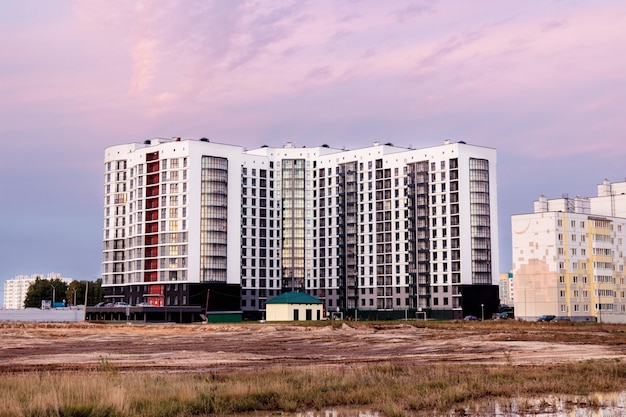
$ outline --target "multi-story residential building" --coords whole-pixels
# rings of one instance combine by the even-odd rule
[[[138,144],[119,145],[105,149],[103,284],[108,296],[135,304],[144,301],[162,307],[202,305],[209,290],[213,299],[233,300],[249,318],[263,318],[266,301],[286,291],[302,291],[321,299],[326,310],[359,318],[414,317],[417,310],[426,311],[429,317],[456,318],[481,311],[480,303],[493,311],[498,305],[497,275],[498,271],[496,153],[493,149],[446,141],[444,145],[423,149],[409,149],[380,144],[356,150],[338,150],[327,146],[298,148],[289,143],[282,148],[265,147],[247,151],[237,146],[213,143],[206,140],[153,140]]]
[[[38,278],[50,280],[58,279],[68,284],[72,282],[72,278],[64,278],[58,273],[53,272],[44,276],[43,274],[21,275],[16,276],[12,279],[6,280],[4,284],[4,308],[9,309],[20,309],[24,308],[24,304],[29,286]]]
[[[548,199],[542,196],[534,204],[534,213],[512,216],[513,265],[515,286],[514,302],[516,317],[532,321],[542,315],[566,316],[577,321],[626,322],[626,291],[623,254],[626,237],[626,217],[626,182],[614,183],[605,180],[598,188],[598,197]]]
[[[502,305],[513,306],[514,294],[514,287],[513,272],[508,272],[506,273],[501,273],[499,280],[499,286],[500,302]]]

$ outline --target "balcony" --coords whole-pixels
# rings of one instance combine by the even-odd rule
[[[158,198],[151,198],[146,200],[146,209],[155,209],[159,207],[159,203]]]
[[[150,223],[145,225],[145,233],[147,234],[151,234],[158,233],[159,229],[158,221],[154,223]]]

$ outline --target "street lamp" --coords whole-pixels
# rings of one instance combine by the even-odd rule
[[[481,320],[484,321],[484,305],[485,304],[481,303]]]

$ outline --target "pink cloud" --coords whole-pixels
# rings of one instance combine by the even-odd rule
[[[528,125],[523,131],[541,132],[532,126],[534,114],[556,113],[538,126],[554,123],[579,110],[569,92],[584,94],[605,79],[619,80],[625,63],[615,49],[622,41],[623,8],[616,2],[603,7],[519,4],[515,7],[490,0],[477,4],[416,4],[412,2],[394,2],[392,6],[374,1],[355,4],[328,2],[201,2],[139,3],[94,1],[74,3],[74,12],[37,30],[20,33],[18,43],[31,46],[39,39],[50,38],[54,46],[27,53],[28,47],[16,48],[11,58],[28,68],[0,79],[0,88],[21,108],[51,107],[60,126],[72,121],[94,130],[99,123],[113,135],[182,124],[233,132],[246,131],[252,136],[259,134],[256,124],[265,129],[280,125],[293,106],[313,106],[303,114],[323,122],[345,113],[342,124],[360,123],[359,115],[393,115],[393,123],[410,126],[413,120],[472,119],[490,125],[489,114],[501,114],[497,122],[505,131]],[[595,113],[610,110],[615,94],[596,101]],[[50,68],[38,68],[27,61],[49,55]],[[350,105],[349,109],[339,108],[326,115],[336,102]],[[488,129],[479,128],[489,141]],[[389,122],[380,118],[381,130]],[[518,139],[507,146],[520,147]]]

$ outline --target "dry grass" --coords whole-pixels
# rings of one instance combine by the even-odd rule
[[[97,371],[4,373],[0,375],[0,417],[9,416],[39,417],[50,416],[179,416],[228,415],[252,411],[289,412],[337,407],[351,407],[381,411],[382,415],[398,417],[423,411],[446,411],[474,407],[487,399],[527,398],[571,394],[586,396],[594,392],[621,391],[626,384],[626,363],[619,360],[602,360],[544,366],[514,366],[512,359],[502,366],[457,363],[453,365],[431,364],[427,365],[386,363],[362,366],[358,368],[338,367],[287,368],[198,373],[120,373],[115,364],[102,357]],[[626,325],[602,325],[586,323],[534,323],[510,321],[459,322],[341,322],[307,323],[302,326],[366,327],[374,330],[409,326],[439,330],[459,330],[465,335],[481,335],[487,340],[513,340],[605,345],[626,346]],[[157,326],[120,326],[105,326],[108,332],[146,332],[158,330]],[[180,326],[190,332],[209,327]],[[60,325],[50,325],[50,334],[55,336],[54,330]],[[429,338],[437,338],[438,332],[429,332]],[[76,331],[82,331],[84,327],[69,327]],[[279,330],[284,327],[271,324]]]
[[[617,391],[626,386],[626,363],[614,361],[594,361],[544,367],[535,366],[427,365],[370,365],[355,369],[344,368],[263,370],[222,373],[163,374],[126,374],[117,372],[114,366],[103,360],[101,371],[90,373],[36,373],[4,374],[0,380],[0,401],[3,405],[0,416],[150,416],[185,416],[219,414],[224,415],[258,410],[291,412],[305,410],[317,410],[328,407],[362,407],[381,411],[385,415],[399,416],[425,410],[451,410],[493,398],[531,397],[552,394],[567,394],[586,395],[598,391]]]

